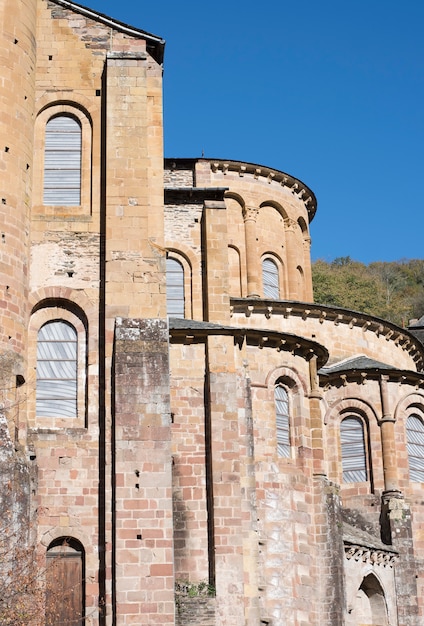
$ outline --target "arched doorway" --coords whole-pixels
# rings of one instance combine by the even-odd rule
[[[46,626],[83,626],[85,610],[84,602],[85,598],[84,581],[85,559],[84,549],[81,543],[72,538],[62,537],[51,543],[47,551],[46,560]]]
[[[383,590],[378,580],[373,574],[369,574],[363,579],[356,595],[355,606],[353,612],[355,618],[354,623],[358,626],[388,626],[388,618],[386,602]]]

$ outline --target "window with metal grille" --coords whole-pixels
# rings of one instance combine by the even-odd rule
[[[36,402],[36,416],[73,418],[77,416],[77,332],[71,324],[61,320],[56,320],[43,325],[39,331],[37,339]]]
[[[286,388],[279,383],[275,387],[274,397],[275,401],[276,423],[277,455],[281,457],[290,457],[290,435],[289,428],[290,430],[289,409],[289,398]]]
[[[366,458],[366,453],[363,422],[360,418],[353,416],[344,418],[340,425],[340,432],[342,459],[343,481],[347,483],[367,481],[368,477]]]
[[[407,444],[408,458],[409,462],[410,480],[414,482],[424,482],[424,425],[422,419],[416,415],[410,415],[407,420],[406,424]]]
[[[82,134],[80,122],[67,114],[51,118],[47,123],[45,131],[44,185],[43,204],[50,205],[79,206],[81,202],[81,156]]]
[[[279,277],[278,268],[276,264],[273,260],[269,258],[265,258],[262,262],[263,293],[265,298],[279,299]]]
[[[184,318],[185,314],[184,280],[184,269],[181,263],[175,259],[169,257],[166,261],[166,278],[167,300],[167,313],[169,317]]]

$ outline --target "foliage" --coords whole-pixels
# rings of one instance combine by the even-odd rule
[[[72,599],[73,589],[69,587],[64,594],[62,586],[57,584],[61,571],[58,566],[66,551],[60,552],[57,557],[47,567],[44,557],[37,557],[34,548],[30,545],[28,529],[21,532],[20,528],[25,528],[25,520],[13,520],[9,517],[8,522],[2,521],[2,531],[0,535],[0,569],[1,573],[0,588],[0,626],[54,626],[59,623],[68,626],[72,624],[80,623],[80,619],[63,619],[64,611],[69,615],[68,608],[72,609],[73,604]],[[50,596],[49,606],[46,613],[46,596]],[[66,541],[63,545],[66,550]]]
[[[181,613],[185,598],[211,598],[216,596],[216,591],[214,586],[207,581],[201,581],[196,583],[185,580],[175,580],[175,602],[178,614]]]
[[[175,591],[180,594],[185,595],[189,597],[206,596],[213,597],[215,596],[215,590],[214,586],[207,581],[201,581],[197,583],[192,582],[184,580],[176,580],[175,583]]]
[[[374,262],[367,265],[353,260],[349,256],[338,258],[329,263],[320,259],[313,264],[312,271],[315,302],[323,304],[351,309],[386,319],[401,326],[407,326],[410,319],[419,318],[424,314],[424,260],[417,259],[392,262]]]

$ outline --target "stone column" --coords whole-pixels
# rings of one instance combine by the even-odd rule
[[[399,492],[399,487],[397,471],[397,461],[396,450],[395,431],[394,427],[395,421],[389,409],[389,404],[387,384],[388,376],[380,376],[380,390],[382,406],[382,417],[380,421],[382,449],[383,467],[385,490],[387,492]]]
[[[303,265],[304,277],[304,293],[300,295],[301,299],[309,302],[313,302],[313,285],[312,281],[311,258],[310,253],[311,243],[311,239],[308,235],[308,237],[304,238],[303,245],[303,257],[304,261]]]
[[[317,357],[313,356],[309,362],[310,383],[311,387],[309,395],[309,401],[312,447],[312,459],[313,465],[312,470],[314,475],[325,476],[324,461],[323,426],[323,421],[321,411],[321,406],[322,394],[319,388],[317,369]]]
[[[243,214],[245,229],[246,259],[247,283],[247,298],[257,298],[261,296],[261,290],[259,287],[259,263],[257,247],[257,241],[256,224],[258,213],[258,209],[255,207],[245,207]]]
[[[288,284],[288,294],[285,296],[290,300],[299,300],[301,297],[298,291],[298,270],[297,268],[299,264],[298,259],[299,259],[298,240],[296,233],[299,227],[296,221],[288,218],[284,220],[285,226],[286,241],[287,249],[286,253]]]

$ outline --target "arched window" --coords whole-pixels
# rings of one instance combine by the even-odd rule
[[[366,624],[382,626],[387,626],[389,622],[388,617],[387,606],[384,592],[378,580],[373,574],[369,574],[363,580],[357,593],[351,608],[351,615],[355,624]]]
[[[83,546],[76,539],[63,537],[54,541],[49,547],[47,552],[46,573],[46,624],[58,625],[72,624],[80,626],[84,623],[85,605],[85,572],[85,555]]]
[[[185,314],[184,279],[184,269],[181,263],[175,259],[169,257],[166,261],[166,269],[167,313],[169,317],[184,318]]]
[[[44,324],[38,332],[37,341],[37,371],[36,394],[36,415],[46,417],[56,417],[73,418],[77,416],[77,398],[78,392],[77,385],[78,371],[77,373],[78,353],[77,331],[71,324],[62,320],[56,320]]]
[[[355,416],[349,416],[342,420],[340,427],[341,450],[342,456],[343,483],[366,482],[368,477],[363,423],[361,419]]]
[[[228,249],[229,275],[229,284],[230,296],[235,297],[241,297],[242,293],[241,286],[241,272],[240,253],[238,249],[233,246],[229,246]]]
[[[277,264],[273,260],[269,258],[265,258],[262,262],[262,270],[263,290],[264,298],[279,299],[280,296],[279,291],[279,276]]]
[[[50,119],[46,124],[45,133],[44,178],[44,186],[43,201],[45,205],[79,206],[81,202],[81,156],[82,134],[81,125],[75,118],[68,115],[60,115]]]
[[[290,430],[289,407],[289,399],[287,390],[280,382],[275,386],[274,397],[275,401],[276,423],[276,428],[277,450],[278,456],[287,458],[290,457]]]
[[[424,425],[422,419],[416,415],[410,415],[407,420],[406,424],[407,444],[408,458],[409,462],[410,480],[416,482],[424,482]]]

